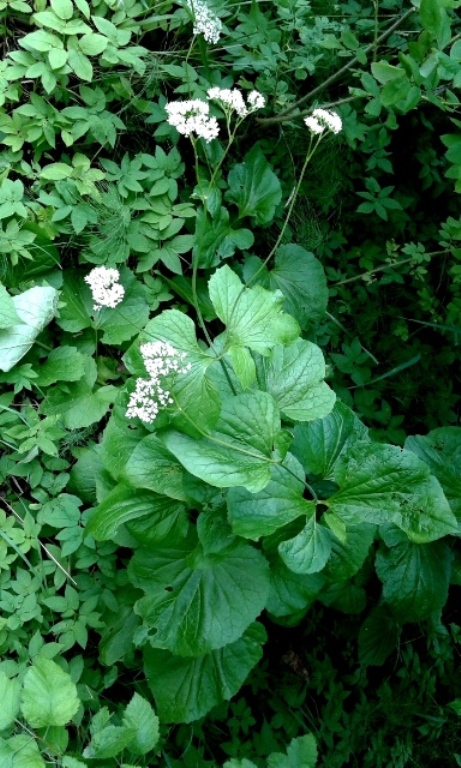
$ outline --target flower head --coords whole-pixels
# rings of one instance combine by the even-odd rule
[[[252,90],[247,97],[247,102],[251,111],[256,111],[254,110],[265,108],[265,97],[261,93],[256,90]]]
[[[226,106],[229,110],[237,112],[238,116],[242,118],[246,117],[248,114],[248,110],[246,106],[241,92],[237,89],[222,89],[218,87],[214,87],[207,90],[208,99],[217,100],[226,108]]]
[[[182,135],[189,136],[193,133],[209,142],[218,136],[219,132],[219,126],[216,118],[208,116],[210,108],[208,103],[199,99],[169,102],[165,106],[168,116],[167,120],[169,124],[175,127]]]
[[[208,99],[219,101],[225,110],[230,111],[235,111],[239,117],[243,119],[252,112],[265,106],[265,99],[259,92],[254,90],[248,95],[246,105],[241,90],[235,89],[224,89],[217,87],[213,87],[207,90]]]
[[[126,413],[127,418],[139,418],[146,423],[152,423],[158,414],[160,408],[174,403],[170,391],[164,387],[164,378],[170,374],[185,374],[190,370],[191,364],[183,364],[186,353],[180,352],[167,342],[158,341],[141,344],[140,349],[146,370],[150,374],[150,379],[138,378],[136,384],[136,388],[130,397]]]
[[[210,43],[214,44],[218,42],[222,31],[222,23],[218,17],[212,12],[204,0],[186,0],[187,5],[194,15],[194,22],[193,31],[194,35],[203,34],[205,40]]]
[[[120,274],[117,269],[101,266],[93,269],[84,279],[86,283],[90,286],[94,303],[93,308],[96,312],[103,307],[115,308],[123,299],[125,293],[125,289],[119,282]]]
[[[318,108],[313,111],[312,115],[305,118],[304,121],[311,132],[315,134],[322,134],[326,129],[336,134],[340,132],[342,128],[342,121],[339,115],[332,111],[321,108]]]

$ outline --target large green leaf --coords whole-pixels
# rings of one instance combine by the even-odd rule
[[[325,366],[323,354],[319,347],[311,342],[302,339],[298,339],[288,346],[277,345],[273,348],[268,358],[263,358],[257,366],[258,370],[258,381],[260,388],[269,392],[273,397],[282,413],[287,417],[295,421],[310,421],[323,418],[331,412],[335,403],[336,395],[324,381],[325,373]]]
[[[5,329],[16,324],[21,323],[21,319],[18,314],[15,308],[14,302],[3,285],[0,284],[0,330]]]
[[[461,518],[461,427],[443,427],[431,431],[427,436],[413,436],[408,438],[405,444],[406,448],[414,453],[429,466],[432,473],[439,481],[454,513],[457,517]]]
[[[120,525],[144,516],[149,516],[149,526],[154,528],[166,518],[184,513],[183,505],[167,497],[148,490],[135,489],[120,483],[92,513],[85,530],[97,540],[106,540],[114,537]]]
[[[318,323],[325,316],[328,299],[328,292],[326,276],[321,262],[310,252],[298,245],[291,243],[279,247],[276,253],[274,269],[270,273],[270,288],[281,290],[285,298],[285,310],[295,317],[302,328]]]
[[[291,450],[301,463],[308,475],[314,475],[324,479],[333,479],[333,469],[337,460],[349,447],[357,442],[368,440],[368,431],[351,410],[338,400],[328,416],[314,421],[308,424],[296,425],[294,432],[295,437]]]
[[[278,550],[281,558],[287,567],[295,573],[307,575],[321,571],[327,562],[331,552],[333,536],[329,529],[317,522],[315,512],[308,517],[305,526],[296,536],[279,544]]]
[[[439,484],[426,465],[411,452],[389,445],[363,443],[354,446],[340,456],[334,467],[334,479],[340,488],[328,500],[329,510],[336,513],[347,523],[369,522],[379,524],[392,522],[408,534],[410,539],[417,543],[429,542],[449,534],[458,535],[458,525]]]
[[[90,289],[83,279],[84,275],[74,270],[64,270],[63,275],[63,284],[60,297],[63,306],[60,307],[59,316],[56,323],[64,330],[73,333],[75,333],[91,326],[91,315],[93,311],[93,302]]]
[[[387,606],[377,606],[365,620],[361,626],[358,638],[359,661],[366,666],[371,665],[378,666],[382,665],[389,655],[396,649],[401,631],[400,625],[398,624]]]
[[[20,320],[19,323],[0,329],[0,370],[7,372],[11,370],[22,357],[29,351],[38,335],[53,318],[56,312],[58,301],[58,291],[52,287],[42,287],[36,286],[12,298],[14,309]],[[11,312],[7,315],[11,318]]]
[[[215,428],[207,437],[197,440],[178,432],[169,431],[162,438],[168,448],[188,471],[211,485],[219,487],[233,487],[241,485],[255,493],[263,489],[271,479],[270,468],[275,461],[272,457],[273,447],[280,430],[280,418],[273,398],[265,392],[255,392],[224,399],[220,418]]]
[[[123,474],[125,481],[136,488],[145,488],[178,500],[186,500],[187,496],[184,486],[184,481],[186,473],[183,467],[155,434],[150,434],[139,442],[128,460]]]
[[[148,647],[144,649],[144,668],[147,679],[154,694],[161,721],[179,723],[192,721],[204,716],[213,707],[235,695],[244,682],[248,674],[262,657],[262,645],[266,639],[264,628],[257,623],[250,626],[241,638],[229,645],[197,658],[180,658],[168,652]]]
[[[100,457],[105,469],[118,481],[122,479],[125,467],[134,450],[145,435],[145,430],[142,428],[137,428],[128,423],[124,415],[126,409],[123,409],[123,416],[120,412],[120,409],[115,405],[114,409],[104,430],[102,440],[100,444]]]
[[[341,541],[335,537],[332,542],[332,548],[330,557],[323,574],[327,579],[333,583],[339,583],[347,580],[353,577],[361,568],[367,556],[376,533],[376,526],[363,522],[356,525],[348,525],[346,528],[344,541]]]
[[[280,557],[276,557],[275,562],[271,563],[271,582],[269,596],[265,607],[273,616],[282,617],[299,614],[306,611],[313,604],[324,584],[323,574],[318,573],[309,575],[295,573],[284,564]]]
[[[64,726],[75,716],[80,704],[76,687],[68,673],[63,671],[53,660],[38,656],[34,659],[33,666],[28,669],[24,677],[21,708],[22,713],[27,723],[34,728],[39,728],[51,726]]]
[[[281,184],[276,174],[272,171],[259,146],[255,145],[246,155],[243,163],[237,164],[228,175],[229,188],[225,195],[226,199],[238,206],[239,212],[239,219],[249,216],[255,219],[258,225],[269,224],[273,219],[277,205],[281,202],[282,195]]]
[[[270,470],[271,480],[260,493],[251,493],[243,487],[231,488],[227,496],[229,519],[234,533],[247,538],[256,540],[262,536],[266,536],[300,516],[313,514],[315,508],[314,503],[303,499],[304,487],[304,472],[300,464],[291,454],[288,454],[281,465],[271,465]]]
[[[206,554],[201,546],[194,546],[193,540],[188,551],[184,550],[180,560],[178,548],[159,545],[138,549],[130,565],[130,577],[135,586],[146,588],[147,595],[136,604],[136,611],[143,619],[146,625],[156,630],[151,636],[151,642],[155,647],[165,649],[181,656],[199,656],[236,641],[263,610],[269,593],[269,568],[267,562],[260,552],[243,542],[234,540],[231,544],[217,552]]]
[[[283,294],[279,291],[268,291],[258,285],[253,288],[248,288],[243,285],[237,275],[226,265],[217,270],[209,281],[209,291],[211,300],[221,321],[226,325],[226,330],[222,335],[226,351],[234,347],[247,347],[264,355],[277,344],[285,344],[293,341],[299,336],[299,327],[294,318],[283,311]]]
[[[450,578],[452,554],[447,544],[440,541],[423,544],[413,544],[399,530],[384,538],[391,548],[382,548],[378,553],[376,559],[376,571],[383,584],[383,598],[389,605],[393,614],[402,622],[420,621],[440,611],[446,602]]]

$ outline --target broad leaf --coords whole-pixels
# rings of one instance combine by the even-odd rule
[[[0,370],[7,372],[11,370],[22,357],[29,351],[38,335],[53,318],[56,312],[58,300],[58,293],[55,288],[36,286],[12,298],[15,311],[20,319],[19,323],[0,330]]]
[[[391,653],[396,649],[401,632],[401,628],[395,620],[386,606],[377,606],[370,614],[363,623],[360,629],[358,640],[359,659],[361,663],[366,666],[381,666]]]
[[[274,269],[270,273],[270,288],[281,290],[285,298],[284,309],[295,317],[302,329],[315,324],[324,318],[328,301],[328,292],[326,276],[321,262],[310,252],[298,245],[291,243],[279,247],[276,253]]]
[[[258,285],[253,288],[248,288],[243,285],[237,275],[227,266],[223,266],[214,273],[209,282],[210,297],[219,318],[226,326],[226,331],[221,335],[226,349],[245,346],[264,355],[277,344],[286,344],[295,340],[299,334],[299,327],[295,319],[283,311],[283,296],[280,291],[268,291]]]
[[[308,476],[314,475],[324,479],[333,479],[333,469],[337,460],[349,447],[357,442],[368,440],[368,431],[353,412],[341,402],[337,401],[331,413],[322,419],[316,420],[308,424],[296,425],[294,432],[295,438],[291,448],[292,451],[302,464]]]
[[[265,607],[273,616],[282,617],[303,613],[313,604],[324,584],[323,574],[302,575],[294,572],[286,567],[282,560],[277,556],[274,563],[271,563],[271,582],[269,596]]]
[[[432,473],[439,481],[454,513],[457,517],[461,518],[461,427],[443,427],[431,431],[427,436],[413,436],[408,438],[405,444],[406,448],[414,453],[429,466]]]
[[[270,470],[271,480],[260,493],[252,493],[242,487],[233,488],[229,490],[227,498],[230,523],[235,534],[256,540],[262,536],[267,536],[286,524],[301,516],[313,514],[315,508],[314,503],[303,499],[304,487],[304,472],[300,464],[290,453],[280,465],[271,465]]]
[[[459,532],[457,522],[438,482],[431,474],[428,467],[411,452],[389,445],[365,443],[353,447],[343,454],[335,464],[333,476],[340,489],[328,499],[329,510],[338,514],[347,523],[369,522],[379,524],[392,522],[404,531],[413,542],[420,543],[428,542],[450,534],[455,535]]]
[[[333,536],[328,528],[318,523],[314,513],[308,519],[303,529],[293,538],[281,543],[278,548],[280,556],[287,567],[295,573],[307,575],[321,571],[327,562],[331,552]]]
[[[267,561],[256,549],[242,542],[235,541],[225,548],[215,553],[205,554],[201,546],[195,547],[185,551],[182,560],[178,559],[178,550],[161,544],[137,551],[130,565],[130,577],[135,586],[145,587],[148,595],[136,603],[136,612],[141,615],[146,625],[156,630],[151,637],[151,642],[155,647],[169,650],[179,656],[198,656],[236,641],[263,610],[269,593],[269,569]]]
[[[324,381],[325,373],[325,366],[323,354],[319,347],[311,342],[302,339],[298,339],[288,346],[277,345],[270,353],[270,357],[261,359],[258,366],[258,380],[260,388],[264,389],[270,393],[285,416],[295,421],[310,421],[323,418],[331,412],[335,403],[336,395]]]
[[[34,728],[39,728],[51,726],[64,726],[75,716],[80,704],[76,687],[68,673],[63,671],[53,660],[38,656],[34,660],[33,666],[28,669],[25,675],[23,685],[21,709],[23,715],[28,724]]]
[[[216,427],[207,437],[197,440],[178,432],[168,431],[163,437],[166,446],[189,472],[213,486],[222,487],[233,487],[241,485],[255,493],[263,489],[271,479],[270,468],[273,463],[272,454],[274,443],[280,431],[280,421],[278,411],[272,398],[267,393],[255,392],[228,398],[223,403],[221,415]]]
[[[354,576],[360,569],[365,561],[376,533],[376,526],[366,523],[362,523],[355,525],[348,525],[345,530],[345,541],[340,541],[335,537],[332,542],[332,548],[330,557],[323,574],[328,579],[333,583],[338,583],[346,581]]]
[[[245,157],[244,162],[236,165],[228,175],[229,188],[225,195],[226,199],[238,206],[239,212],[239,219],[249,216],[255,219],[258,225],[269,224],[273,219],[277,205],[281,202],[282,195],[281,184],[276,174],[272,171],[259,146],[255,145]]]
[[[159,494],[163,494],[172,498],[184,501],[187,497],[184,487],[184,480],[187,473],[182,466],[156,435],[150,434],[138,443],[126,464],[123,476],[127,483],[137,488],[149,489]]]
[[[91,316],[93,312],[93,303],[90,288],[84,281],[84,277],[83,273],[80,274],[74,270],[64,270],[63,277],[63,284],[60,297],[65,306],[60,307],[57,323],[63,330],[73,333],[75,333],[91,326]]]
[[[128,486],[119,484],[93,512],[87,524],[86,532],[90,534],[97,540],[106,540],[114,537],[121,524],[143,517],[149,516],[148,526],[154,528],[166,518],[183,513],[184,509],[183,505],[167,497],[148,490],[134,490]]]
[[[180,658],[168,652],[148,647],[144,649],[144,668],[147,679],[155,697],[161,722],[187,723],[202,717],[213,707],[235,695],[242,685],[251,669],[258,663],[262,656],[262,645],[266,639],[264,628],[259,624],[253,624],[236,642],[197,658]]]
[[[394,616],[402,622],[420,621],[440,611],[446,602],[450,577],[452,554],[445,542],[434,542],[426,544],[415,544],[407,540],[400,532],[396,533],[398,542],[390,548],[381,549],[376,556],[376,571],[383,584],[383,598],[389,605]]]
[[[8,293],[5,287],[0,284],[0,329],[5,329],[16,324],[21,323],[21,319],[16,311],[13,299]]]

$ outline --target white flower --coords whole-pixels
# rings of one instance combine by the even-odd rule
[[[265,108],[265,97],[261,93],[256,90],[252,90],[247,97],[247,102],[251,111],[256,111],[254,110]]]
[[[329,110],[318,108],[313,111],[312,116],[307,117],[303,120],[307,126],[313,133],[320,134],[326,129],[327,129],[336,134],[342,130],[342,120],[338,114]]]
[[[136,382],[136,390],[131,394],[126,413],[126,418],[139,418],[146,423],[150,423],[154,421],[159,411],[159,406],[155,399],[156,393],[155,387],[151,381],[146,379],[138,378]]]
[[[139,378],[136,383],[136,390],[130,397],[126,413],[127,418],[139,418],[146,423],[152,423],[158,414],[160,407],[166,407],[174,402],[168,389],[164,389],[163,378],[170,374],[185,374],[190,370],[191,364],[184,364],[183,361],[186,356],[186,352],[180,352],[167,342],[158,341],[141,344],[140,349],[146,370],[150,374],[150,379]]]
[[[208,103],[199,99],[170,102],[164,106],[168,115],[167,120],[169,124],[175,127],[181,135],[190,136],[193,132],[199,137],[204,139],[208,142],[217,137],[219,133],[219,126],[216,118],[208,116],[210,108]]]
[[[314,116],[309,116],[304,118],[304,122],[311,132],[315,134],[321,134],[325,131],[325,126],[320,123]]]
[[[194,35],[203,34],[205,41],[216,44],[218,42],[222,31],[222,23],[218,17],[214,14],[203,0],[186,0],[187,5],[194,15],[194,22],[193,31]]]
[[[93,269],[84,279],[86,283],[90,286],[94,303],[93,308],[96,312],[103,307],[115,308],[123,299],[125,293],[125,289],[119,282],[120,274],[117,269],[101,266]]]
[[[216,87],[208,89],[207,95],[210,99],[219,101],[223,105],[236,112],[241,119],[248,115],[248,110],[246,106],[241,92],[237,89],[223,89]]]

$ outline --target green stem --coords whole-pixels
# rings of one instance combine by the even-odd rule
[[[281,229],[278,237],[274,245],[266,258],[258,269],[248,281],[247,286],[258,277],[261,272],[266,266],[277,250],[282,241],[289,222],[298,196],[300,187],[308,164],[316,150],[322,139],[323,134],[321,134],[312,149],[312,135],[310,142],[309,149],[304,162],[299,178],[297,182],[292,196],[287,215]]]

